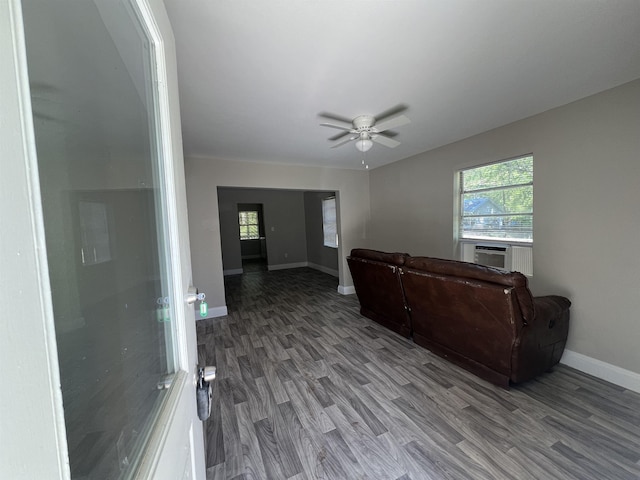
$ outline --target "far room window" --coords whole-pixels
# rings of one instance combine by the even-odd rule
[[[459,235],[461,239],[473,239],[503,241],[533,242],[533,156],[529,155],[478,167],[462,170],[459,177],[460,189]]]
[[[259,219],[257,211],[239,211],[239,219],[240,239],[244,240],[259,239]]]
[[[336,207],[336,197],[331,197],[322,200],[323,233],[324,235],[324,246],[335,248],[338,248],[338,243]]]

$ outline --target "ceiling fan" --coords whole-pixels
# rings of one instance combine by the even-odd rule
[[[409,107],[401,104],[378,115],[360,115],[352,119],[324,112],[320,113],[318,116],[331,120],[331,123],[322,123],[319,125],[342,130],[344,132],[328,139],[335,142],[331,148],[335,148],[343,145],[349,142],[356,140],[355,147],[362,152],[367,152],[373,145],[373,141],[390,148],[398,146],[401,143],[391,137],[397,134],[388,130],[410,123],[410,119],[401,113]]]

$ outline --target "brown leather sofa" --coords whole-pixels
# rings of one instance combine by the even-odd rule
[[[361,305],[361,314],[383,325],[404,337],[409,337],[411,333],[410,318],[406,304],[400,276],[400,269],[408,255],[400,253],[387,253],[365,249],[354,249],[347,259],[353,280],[355,289]]]
[[[510,272],[465,262],[354,249],[348,259],[363,315],[387,326],[403,325],[402,332],[409,331],[416,343],[497,385],[507,388],[509,384],[523,382],[551,369],[561,359],[568,333],[570,300],[560,296],[533,297],[528,288],[527,278],[519,272]],[[384,270],[385,259],[394,259],[386,265],[399,279],[402,298],[394,281],[393,308],[385,304],[387,297],[381,297],[381,292],[387,285],[379,281],[379,271]],[[368,269],[374,261],[376,269]],[[353,275],[355,264],[357,273]]]

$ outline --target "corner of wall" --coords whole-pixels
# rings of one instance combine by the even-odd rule
[[[354,286],[350,286],[338,285],[338,286],[337,290],[339,294],[346,295],[350,295],[355,294],[355,288]]]

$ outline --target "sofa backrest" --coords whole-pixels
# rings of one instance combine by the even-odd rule
[[[397,253],[389,253],[368,249],[358,248],[352,250],[350,256],[352,258],[356,258],[375,261],[385,263],[392,265],[400,266],[404,265],[405,261],[409,254]]]
[[[406,268],[455,277],[481,281],[506,287],[512,287],[517,298],[517,306],[524,322],[529,323],[533,321],[534,313],[533,298],[528,286],[528,281],[526,276],[519,272],[508,272],[503,270],[467,262],[427,257],[413,257],[407,256],[404,264]]]
[[[508,375],[511,368],[512,351],[520,330],[526,321],[520,303],[521,296],[527,316],[533,316],[533,306],[526,279],[523,275],[463,262],[422,257],[409,257],[402,268],[402,280],[407,302],[410,307],[414,336],[422,336],[439,346],[457,353],[502,374]]]
[[[404,336],[410,336],[410,322],[401,281],[399,268],[404,262],[405,254],[397,253],[387,253],[363,249],[354,249],[347,259],[360,305],[362,314],[390,328]]]

